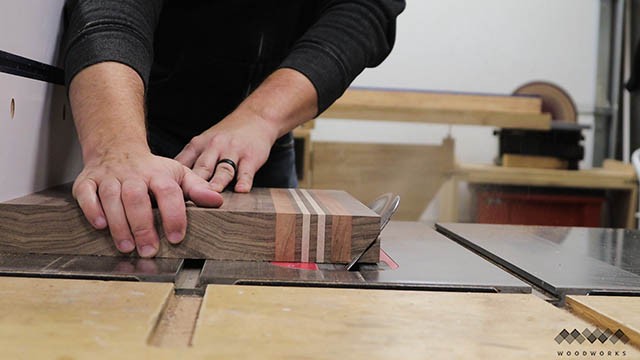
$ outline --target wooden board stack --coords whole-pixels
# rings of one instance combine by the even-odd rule
[[[185,241],[178,245],[171,245],[163,239],[158,256],[173,258],[199,258],[227,260],[338,263],[348,263],[352,257],[365,249],[370,242],[376,239],[380,231],[380,217],[374,212],[345,192],[332,190],[268,189],[254,189],[250,194],[224,193],[224,205],[217,209],[202,208],[191,205],[187,207],[188,225]],[[108,231],[95,231],[85,219],[67,187],[55,188],[0,204],[0,252],[115,256],[119,254],[112,241]],[[379,244],[375,244],[363,258],[362,262],[377,262],[379,258]],[[156,224],[160,224],[159,213],[155,210]],[[164,237],[161,229],[158,225],[158,232]]]
[[[547,130],[551,125],[551,115],[542,112],[542,101],[539,97],[438,92],[416,91],[405,91],[362,89],[350,89],[320,116],[327,118],[376,120],[437,123],[464,125],[476,125],[495,126],[503,128],[515,128]]]

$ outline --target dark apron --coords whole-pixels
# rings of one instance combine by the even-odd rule
[[[155,35],[154,60],[147,92],[147,103],[149,140],[153,153],[174,158],[192,138],[208,129],[233,111],[283,60],[296,40],[307,28],[311,18],[309,2],[296,0],[245,0],[223,1],[170,0],[166,2]],[[289,133],[277,140],[266,163],[256,174],[254,187],[297,187],[293,136]]]

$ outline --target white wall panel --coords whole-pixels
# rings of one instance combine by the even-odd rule
[[[48,64],[53,64],[57,62],[59,43],[62,33],[62,13],[65,0],[0,0],[0,49],[15,54]]]
[[[396,49],[380,68],[366,71],[354,84],[364,86],[498,93],[510,93],[524,82],[539,79],[552,81],[565,88],[581,107],[592,107],[594,102],[598,27],[599,23],[599,0],[449,0],[445,1],[425,0],[407,0],[407,10],[399,17]]]
[[[80,153],[70,112],[66,107],[66,95],[63,87],[8,74],[0,73],[0,201],[6,200],[31,193],[56,184],[73,180],[81,166]],[[35,60],[50,64],[57,64],[58,49],[62,31],[62,8],[65,0],[0,0],[0,49]],[[10,105],[12,98],[15,102],[15,115],[11,116]]]
[[[80,152],[71,116],[65,102],[66,96],[64,88],[42,82],[0,73],[0,201],[22,196],[56,184],[71,181],[79,171],[81,166]],[[15,99],[15,114],[12,119],[10,112],[10,100]],[[67,113],[63,119],[63,112]]]

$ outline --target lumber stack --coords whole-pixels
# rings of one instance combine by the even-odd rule
[[[323,113],[322,117],[331,118],[398,121],[453,124],[451,125],[484,125],[505,128],[534,129],[546,130],[550,128],[551,122],[551,114],[542,113],[542,101],[539,97],[531,96],[486,95],[480,94],[428,92],[420,91],[402,91],[359,89],[348,89],[345,94]]]

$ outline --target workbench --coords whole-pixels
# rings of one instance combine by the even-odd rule
[[[628,230],[581,229],[444,223],[434,226],[416,222],[391,222],[381,233],[381,262],[362,265],[354,271],[346,271],[342,265],[326,264],[169,259],[21,254],[0,255],[0,343],[5,358],[95,359],[100,358],[216,359],[241,358],[387,358],[420,359],[480,358],[525,359],[556,358],[570,350],[573,356],[585,358],[593,352],[639,359],[640,299],[640,232]]]
[[[433,198],[440,191],[438,221],[468,221],[469,218],[459,213],[459,183],[469,183],[472,192],[483,186],[515,186],[539,189],[543,188],[593,190],[605,192],[610,204],[610,218],[614,220],[607,226],[635,228],[635,213],[637,206],[637,179],[635,174],[618,166],[601,168],[575,171],[526,168],[510,168],[484,164],[457,164],[454,160],[454,139],[446,138],[441,145],[374,144],[331,142],[307,142],[305,162],[310,161],[310,165],[304,168],[304,186],[319,188],[335,187],[347,190],[362,201],[367,202],[385,186],[408,200],[396,218],[404,220],[416,220],[421,218]],[[437,124],[489,126],[508,129],[550,130],[551,126],[551,115],[542,111],[540,98],[525,96],[505,96],[485,94],[444,93],[421,91],[351,88],[320,116],[326,118]],[[395,169],[391,174],[387,169]]]
[[[583,170],[566,170],[507,167],[483,164],[457,164],[449,182],[444,187],[440,210],[440,221],[456,222],[461,220],[462,216],[457,210],[459,183],[467,183],[473,193],[477,188],[489,186],[494,187],[514,186],[531,189],[541,188],[570,189],[605,191],[610,193],[612,201],[617,206],[611,206],[612,227],[635,228],[636,221],[635,216],[638,199],[638,180],[634,171],[611,161],[606,161],[603,167]]]

